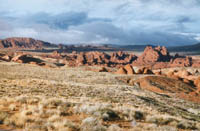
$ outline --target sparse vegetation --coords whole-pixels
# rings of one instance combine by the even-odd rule
[[[146,130],[176,130],[180,129],[185,130],[200,130],[200,120],[199,113],[200,105],[187,101],[158,94],[139,88],[139,85],[130,86],[116,78],[120,76],[109,73],[86,71],[84,71],[84,67],[71,68],[67,67],[58,68],[54,69],[28,65],[11,63],[0,63],[0,124],[1,124],[14,129],[24,129],[28,131],[93,131],[100,131]],[[142,76],[138,75],[135,78]]]

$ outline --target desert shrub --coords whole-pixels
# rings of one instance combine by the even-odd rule
[[[109,121],[120,120],[120,116],[118,115],[119,114],[114,111],[110,109],[104,109],[100,111],[102,114],[101,119],[103,119],[105,121]]]
[[[143,113],[139,111],[135,111],[134,118],[137,120],[144,120],[144,114]]]
[[[44,107],[49,108],[55,108],[63,103],[63,101],[59,99],[55,98],[50,98],[52,99],[48,99],[42,102],[45,102],[43,103]]]
[[[118,125],[114,124],[113,124],[109,126],[107,130],[110,131],[122,131],[122,130]]]
[[[81,129],[84,131],[106,131],[106,127],[101,124],[101,121],[96,118],[92,117],[87,117],[89,118],[84,119],[81,124]]]
[[[159,126],[161,127],[157,127],[151,130],[165,131],[178,131],[175,127],[167,126]]]
[[[28,97],[24,96],[20,96],[16,98],[16,101],[22,104],[26,104],[28,99]]]
[[[153,116],[150,116],[146,117],[146,122],[158,124],[156,125],[167,125],[172,123],[172,125],[175,124],[176,125],[178,121],[173,118],[168,117],[164,117],[160,116],[160,117]]]
[[[16,111],[17,107],[16,104],[11,104],[10,103],[9,108],[11,111]]]
[[[134,114],[133,116],[134,112],[134,111],[126,107],[123,107],[117,110],[121,113],[121,119],[125,120],[126,121],[130,121],[134,120]]]
[[[73,108],[76,113],[81,113],[92,114],[98,111],[100,111],[108,108],[112,108],[112,105],[110,104],[95,104],[91,105],[85,104],[84,105],[80,105],[82,106],[78,105],[74,106]]]
[[[32,97],[34,98],[31,98],[28,100],[27,101],[28,104],[35,104],[39,103],[40,99],[41,98],[36,97]]]
[[[46,125],[43,125],[33,124],[31,125],[30,125],[24,128],[25,130],[26,131],[48,131],[48,129]]]
[[[47,109],[40,112],[40,117],[43,118],[47,118],[55,114],[58,114],[59,113],[58,110],[54,109]]]
[[[0,124],[3,124],[4,120],[8,117],[9,117],[9,114],[6,112],[0,111]]]
[[[62,116],[66,116],[71,114],[73,113],[69,111],[69,110],[71,106],[71,104],[69,103],[63,103],[63,104],[58,106],[57,108],[59,112],[59,115]]]
[[[7,126],[12,126],[20,128],[23,128],[25,124],[27,119],[23,117],[24,118],[20,117],[22,118],[18,117],[21,115],[17,114],[15,114],[10,117],[5,119],[4,124],[9,125]]]
[[[185,122],[187,121],[182,121],[177,124],[177,128],[181,129],[185,129],[196,130],[197,128],[195,124],[196,123]]]
[[[52,116],[48,118],[48,122],[52,122],[61,121],[62,120],[60,116],[55,114],[53,115]]]
[[[68,131],[68,130],[75,131],[79,131],[80,130],[78,125],[74,124],[72,121],[65,119],[61,121],[56,121],[53,123],[53,127],[54,126],[56,130],[63,131],[67,130]]]

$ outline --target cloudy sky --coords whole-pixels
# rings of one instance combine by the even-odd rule
[[[200,0],[0,0],[0,39],[11,37],[30,37],[56,43],[74,44],[79,43],[99,43],[122,44],[149,44],[174,45],[195,44],[200,42]]]

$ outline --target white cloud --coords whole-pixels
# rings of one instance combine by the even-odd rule
[[[8,0],[1,0],[0,9],[0,34],[4,33],[0,37],[21,36],[26,36],[58,43],[60,42],[67,43],[82,43],[86,42],[93,43],[109,43],[132,44],[148,44],[161,43],[174,45],[174,43],[179,44],[192,44],[199,41],[200,25],[200,17],[199,12],[200,8],[200,4],[199,0],[75,0]],[[189,32],[195,35],[182,35]]]

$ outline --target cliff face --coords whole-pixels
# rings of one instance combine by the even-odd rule
[[[42,41],[33,39],[31,38],[6,38],[8,39],[0,40],[0,48],[13,48],[18,49],[22,48],[31,49],[42,49],[44,47],[49,47],[53,45],[47,42]]]

